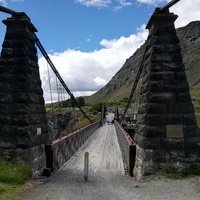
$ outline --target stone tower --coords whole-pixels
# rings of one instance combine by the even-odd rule
[[[200,165],[200,154],[198,143],[200,143],[200,133],[196,123],[193,106],[192,104],[185,72],[185,67],[183,63],[179,42],[174,25],[174,22],[178,16],[168,12],[169,10],[162,12],[158,9],[156,9],[147,26],[149,30],[149,37],[147,41],[147,50],[145,57],[144,67],[141,79],[142,85],[140,93],[139,104],[137,127],[135,138],[136,144],[136,162],[134,171],[134,175],[139,179],[143,176],[152,174],[159,170],[165,170],[171,168],[187,168],[194,164],[195,165]]]
[[[5,38],[2,46],[2,50],[0,60],[0,137],[0,156],[8,159],[17,160],[15,161],[29,164],[32,170],[33,175],[39,174],[45,166],[45,157],[44,144],[46,144],[48,140],[48,128],[43,96],[43,92],[41,88],[41,82],[39,74],[39,70],[37,52],[35,45],[34,34],[37,30],[32,24],[27,16],[23,13],[6,19],[3,22],[7,27]]]

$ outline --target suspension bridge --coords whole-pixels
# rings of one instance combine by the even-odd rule
[[[106,118],[103,109],[99,120],[93,121],[74,96],[57,70],[36,34],[37,30],[31,22],[30,18],[24,12],[17,12],[1,6],[0,11],[12,15],[3,21],[7,28],[4,42],[3,42],[0,60],[0,125],[1,129],[0,138],[0,156],[29,164],[32,170],[33,176],[39,176],[43,173],[59,171],[60,176],[64,175],[66,179],[70,179],[72,184],[74,175],[74,181],[78,181],[79,173],[83,171],[83,164],[84,152],[89,152],[89,168],[92,176],[96,173],[111,178],[110,174],[118,175],[127,174],[134,177],[138,180],[145,176],[174,167],[188,168],[193,165],[200,166],[200,134],[196,121],[190,95],[180,48],[174,25],[177,15],[169,12],[169,8],[179,1],[172,1],[162,8],[156,8],[149,21],[146,28],[149,29],[149,35],[146,41],[145,51],[138,69],[128,102],[121,114],[117,109],[115,113],[107,113]],[[48,120],[41,86],[36,46],[40,50],[47,62],[51,103],[52,119]],[[59,106],[67,102],[71,104],[64,116],[72,119],[72,123],[66,125],[65,120],[58,117],[62,109],[55,111],[52,93],[57,87]],[[137,105],[136,114],[133,118],[135,131],[130,134],[125,130],[128,108],[133,101]],[[63,136],[58,133],[60,131],[59,122],[60,119],[64,127],[68,127],[67,134]],[[56,82],[52,86],[51,75],[56,77]],[[87,123],[81,123],[80,119],[87,119]],[[54,195],[53,199],[58,198]]]

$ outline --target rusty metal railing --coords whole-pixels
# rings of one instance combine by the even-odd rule
[[[129,176],[133,176],[133,169],[135,164],[136,146],[132,139],[127,132],[123,129],[119,123],[115,120],[115,122],[114,123],[120,147],[123,159],[125,171],[125,173],[131,175]]]

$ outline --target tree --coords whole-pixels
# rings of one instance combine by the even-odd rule
[[[76,98],[79,105],[80,106],[82,107],[85,106],[85,102],[84,97],[78,97]]]

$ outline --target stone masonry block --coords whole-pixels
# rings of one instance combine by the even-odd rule
[[[165,104],[157,103],[143,103],[145,104],[140,104],[138,109],[138,113],[143,114],[147,113],[148,114],[165,114],[167,111],[166,106]]]
[[[186,137],[185,140],[185,146],[188,148],[196,148],[197,150],[198,144],[199,142],[200,144],[200,137]]]
[[[147,115],[145,114],[141,114],[139,113],[137,117],[138,124],[145,124],[146,119]]]
[[[161,138],[160,142],[161,146],[161,148],[166,149],[184,149],[184,139],[182,138],[177,138],[179,139],[173,138]]]
[[[184,125],[191,125],[195,126],[196,125],[197,127],[196,119],[195,115],[192,113],[190,114],[184,114],[182,118],[182,121]]]
[[[158,92],[154,93],[150,93],[149,96],[149,102],[152,103],[165,103],[165,104],[170,102],[174,100],[175,98],[175,94],[172,92]]]
[[[149,66],[150,70],[153,72],[159,72],[174,71],[180,71],[184,70],[184,64],[183,66],[182,62],[175,62],[171,63],[163,62],[161,63],[153,63],[150,65]]]
[[[173,35],[169,34],[170,35],[164,35],[161,37],[157,36],[153,36],[148,42],[147,40],[147,44],[150,46],[155,45],[159,45],[167,43],[168,44],[179,44],[179,40],[178,37],[177,37]]]
[[[158,147],[159,145],[160,147],[160,138],[147,138],[142,136],[138,134],[137,133],[134,137],[134,140],[141,148],[146,149],[157,149]]]
[[[34,174],[42,169],[45,165],[44,144],[49,142],[47,118],[44,103],[43,92],[41,86],[41,81],[39,75],[39,70],[37,53],[37,49],[35,43],[34,32],[37,31],[28,18],[19,15],[18,17],[11,17],[3,21],[3,22],[7,27],[5,39],[2,46],[2,50],[0,60],[0,127],[1,131],[0,138],[0,155],[5,154],[2,149],[6,150],[10,157],[14,158],[20,162],[26,162],[31,165]],[[29,154],[33,147],[32,156],[26,154],[27,151]],[[39,148],[40,146],[43,146],[43,149]]]
[[[148,100],[149,94],[147,93],[143,93],[140,91],[139,101],[143,104],[144,103],[148,102]]]
[[[188,83],[186,82],[181,83],[180,81],[176,80],[173,81],[165,80],[163,83],[164,90],[167,91],[188,91],[189,89]]]
[[[12,103],[14,101],[13,96],[12,94],[4,93],[0,92],[0,104],[8,103]]]
[[[166,133],[166,129],[165,126],[145,126],[145,129],[144,136],[148,138],[156,137],[160,138],[165,137]]]
[[[166,121],[165,123],[166,118],[165,115],[159,114],[148,114],[146,118],[145,124],[149,126],[160,126],[165,125]]]
[[[24,46],[25,46],[26,43],[24,41],[16,40],[9,40],[5,38],[4,43],[3,41],[2,48],[3,48],[2,51],[5,47],[5,49],[10,48],[14,49],[15,48],[20,48]]]
[[[160,170],[166,170],[172,167],[179,167],[178,165],[185,168],[197,163],[200,165],[200,132],[197,127],[194,113],[194,109],[192,104],[185,72],[185,67],[183,63],[180,47],[174,24],[177,16],[167,11],[162,13],[160,10],[156,9],[147,26],[150,31],[147,43],[149,47],[145,57],[144,68],[142,75],[142,81],[139,100],[139,110],[138,108],[139,117],[136,124],[135,134],[134,139],[136,143],[136,159],[134,171],[136,178],[154,173]]]
[[[175,78],[175,73],[173,72],[153,72],[155,73],[151,73],[150,78],[150,80],[154,81],[159,80],[157,81],[162,80],[174,80]]]
[[[151,58],[152,62],[155,63],[170,63],[174,62],[178,61],[176,62],[181,62],[182,60],[182,56],[179,54],[170,54],[167,53],[163,54],[153,54]]]
[[[11,123],[11,116],[9,115],[1,115],[0,113],[0,125],[9,124]]]
[[[191,97],[189,91],[184,91],[186,92],[177,92],[176,95],[176,100],[181,103],[191,102]]]
[[[187,125],[184,125],[183,128],[184,136],[187,137],[200,137],[200,129],[195,125],[189,125],[191,126]]]
[[[174,27],[170,27],[172,26],[166,24],[166,21],[165,24],[164,22],[165,26],[154,27],[154,28],[150,30],[150,34],[156,36],[154,35],[159,36],[166,34],[166,33],[172,35],[172,36],[176,35],[176,32]]]
[[[161,79],[161,81],[149,81],[149,83],[147,83],[147,85],[146,90],[149,91],[158,92],[156,91],[161,92],[164,90],[164,83]]]
[[[164,54],[168,53],[173,54],[177,54],[181,52],[180,46],[179,48],[178,46],[173,44],[168,44],[164,45],[160,44],[162,45],[153,45],[150,49],[149,54],[151,53],[160,54]]]
[[[186,75],[187,74],[183,71],[179,71],[181,72],[176,72],[176,78],[175,76],[176,80],[180,80],[185,81],[187,80]]]
[[[175,109],[176,107],[177,113],[184,114],[191,114],[192,112],[193,117],[194,110],[193,106],[191,102],[183,103],[182,102],[178,103],[175,107],[174,105]]]

